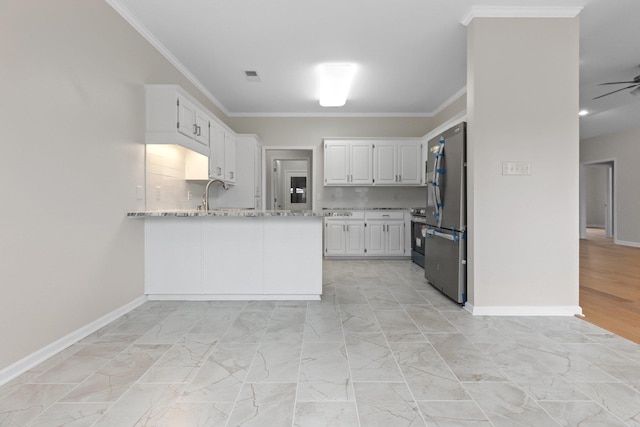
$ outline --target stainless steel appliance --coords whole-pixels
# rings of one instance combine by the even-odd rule
[[[424,249],[424,245],[426,237],[426,208],[410,208],[411,218],[411,258],[413,262],[423,267],[425,262]]]
[[[425,277],[434,287],[461,305],[466,302],[466,134],[466,123],[462,122],[430,140],[428,144],[428,154],[426,175],[427,187],[426,231],[425,250]]]

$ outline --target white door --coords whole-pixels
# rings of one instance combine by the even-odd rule
[[[236,140],[234,136],[229,133],[225,133],[224,142],[224,181],[231,183],[236,183]]]
[[[345,142],[332,141],[325,143],[325,154],[324,152],[325,166],[324,170],[325,178],[325,184],[330,185],[343,185],[348,183],[349,175],[349,145]]]
[[[310,201],[308,195],[308,179],[307,172],[305,171],[285,170],[285,178],[284,182],[286,187],[284,193],[285,201],[285,209],[290,210],[310,210]]]
[[[386,240],[386,254],[391,255],[404,255],[404,221],[395,221],[386,223],[386,230],[385,234]]]
[[[210,154],[209,158],[210,168],[209,173],[211,178],[224,179],[225,145],[225,134],[224,130],[213,122],[211,124],[211,133]]]
[[[368,255],[381,255],[385,253],[384,235],[386,228],[385,223],[381,221],[371,221],[366,223],[365,242],[365,247]]]
[[[373,161],[373,144],[370,142],[352,142],[350,145],[350,175],[349,184],[356,185],[369,185],[373,183],[373,173],[372,169]]]
[[[346,221],[346,245],[345,250],[346,254],[353,255],[365,255],[365,231],[364,222],[360,221]]]
[[[398,176],[396,165],[397,165],[397,160],[396,156],[397,152],[397,144],[392,142],[376,142],[374,150],[374,183],[377,185],[392,185],[397,184]]]
[[[206,146],[209,146],[209,117],[205,113],[200,110],[196,109],[195,112],[195,140]]]
[[[398,145],[398,168],[399,182],[405,185],[421,184],[421,154],[420,145],[414,142],[400,142]]]
[[[177,104],[178,112],[178,131],[183,134],[191,138],[195,138],[196,133],[195,130],[196,125],[195,121],[196,113],[196,106],[184,98],[178,98],[178,106]]]
[[[330,256],[333,255],[344,255],[345,251],[345,231],[346,227],[344,221],[337,221],[325,219],[325,254]]]

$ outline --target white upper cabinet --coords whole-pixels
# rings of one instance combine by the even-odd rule
[[[227,132],[224,138],[224,181],[232,184],[236,184],[236,153],[237,149],[236,144],[236,139],[235,135]]]
[[[209,155],[209,124],[212,120],[210,113],[183,89],[175,85],[145,85],[145,105],[146,121],[145,144],[177,144],[207,156]]]
[[[324,143],[325,179],[324,185],[347,186],[408,186],[421,185],[423,173],[421,139],[408,138],[397,140],[377,139],[373,140],[345,139],[325,139]]]
[[[374,185],[420,185],[422,182],[422,169],[421,164],[422,154],[420,140],[412,140],[408,141],[376,141],[374,151]]]
[[[373,155],[373,144],[369,141],[337,140],[325,140],[324,149],[324,154],[325,166],[324,170],[325,176],[325,185],[371,185],[373,182],[372,163]]]
[[[209,161],[209,175],[211,179],[217,179],[224,180],[225,174],[225,131],[218,123],[212,123],[211,130]]]
[[[375,143],[374,154],[374,183],[377,185],[396,185],[398,182],[398,170],[397,165],[398,161],[397,150],[397,143],[393,142],[384,142],[380,141]]]

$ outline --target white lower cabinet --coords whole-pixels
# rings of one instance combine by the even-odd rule
[[[356,213],[347,220],[340,218],[325,218],[325,255],[330,256],[360,256],[365,254],[365,226],[363,213]]]
[[[352,215],[349,219],[325,217],[324,237],[325,241],[325,256],[334,257],[359,257],[363,256],[382,257],[402,257],[410,255],[406,247],[406,229],[404,211],[352,211]]]

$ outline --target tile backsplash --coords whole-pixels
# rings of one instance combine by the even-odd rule
[[[186,181],[185,176],[185,160],[187,155],[191,154],[188,149],[177,145],[163,144],[147,144],[146,149],[146,210],[161,210],[194,209],[200,205],[206,181]]]

